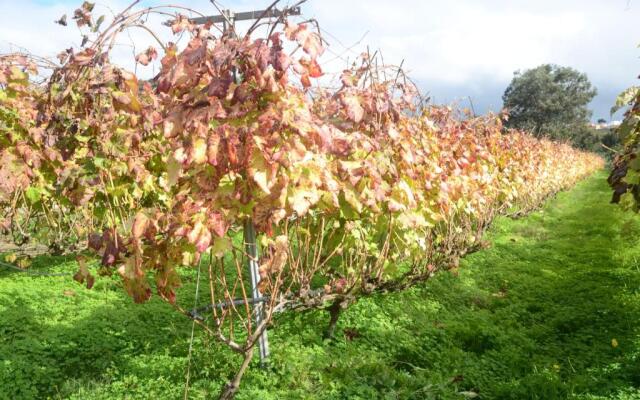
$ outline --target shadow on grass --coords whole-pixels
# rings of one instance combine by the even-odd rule
[[[182,398],[192,323],[156,297],[151,301],[142,305],[133,303],[122,291],[116,279],[100,278],[92,290],[87,290],[69,278],[34,278],[10,276],[0,283],[0,399],[87,398],[133,399]],[[194,345],[197,349],[192,360],[192,379],[196,382],[194,386],[203,396],[215,392],[238,360],[215,343],[210,343],[200,330],[196,329]],[[193,301],[193,283],[187,283],[183,290],[184,302]]]
[[[77,266],[74,265],[75,257],[70,255],[66,256],[37,255],[30,259],[30,265],[23,270],[15,269],[19,268],[13,264],[3,262],[0,266],[0,279],[5,277],[30,276],[47,276],[47,274],[65,274],[70,277],[77,271]],[[4,253],[0,252],[0,261],[4,261],[4,256],[9,253]]]

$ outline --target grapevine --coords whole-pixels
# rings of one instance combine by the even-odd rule
[[[0,224],[17,238],[32,238],[49,243],[53,249],[77,254],[79,269],[74,278],[89,288],[94,284],[93,260],[99,261],[98,274],[119,274],[125,291],[137,302],[145,302],[155,293],[182,314],[195,320],[205,331],[245,358],[242,365],[220,398],[232,398],[252,357],[254,344],[278,311],[320,308],[331,311],[333,325],[340,311],[363,296],[408,288],[440,271],[457,268],[460,257],[483,246],[482,235],[497,216],[530,212],[555,193],[568,188],[604,165],[600,157],[518,131],[506,131],[502,125],[503,115],[463,116],[446,107],[424,105],[414,85],[401,69],[384,66],[375,56],[364,54],[358,64],[342,72],[339,89],[322,88],[317,81],[323,74],[320,58],[326,45],[313,25],[283,20],[273,24],[266,38],[238,37],[232,32],[214,33],[210,24],[196,25],[184,14],[190,10],[172,7],[128,8],[106,25],[103,17],[93,18],[93,5],[86,2],[74,14],[77,25],[90,29],[84,47],[62,51],[57,64],[19,53],[0,57]],[[160,73],[148,82],[112,63],[110,57],[116,38],[129,29],[144,27],[149,15],[164,15],[173,34],[189,37],[184,49],[171,42],[146,49],[135,57],[140,65],[160,61]],[[211,304],[206,315],[187,311],[176,296],[181,270],[203,264]],[[243,231],[248,223],[256,227],[260,249],[260,289],[264,296],[262,322],[255,324]]]
[[[618,98],[615,105],[612,110],[612,113],[619,110],[624,107],[628,107],[625,113],[625,117],[621,125],[617,128],[617,132],[623,145],[622,152],[616,154],[613,161],[613,168],[608,181],[614,192],[612,199],[612,203],[618,203],[625,209],[632,210],[637,213],[639,209],[638,203],[640,200],[640,165],[638,157],[640,149],[640,87],[631,87],[623,92]]]

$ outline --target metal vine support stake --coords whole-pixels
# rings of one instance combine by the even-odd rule
[[[253,314],[256,327],[260,326],[264,317],[263,312],[263,305],[264,299],[261,294],[258,285],[260,280],[258,260],[259,256],[258,248],[256,240],[256,231],[253,223],[249,217],[244,224],[244,237],[245,249],[248,259],[248,268],[250,273],[252,292]],[[284,11],[278,10],[272,7],[278,2],[274,2],[268,9],[237,13],[235,13],[230,10],[223,10],[221,15],[196,18],[190,20],[197,24],[214,23],[222,23],[225,33],[229,27],[231,35],[235,35],[235,25],[236,21],[249,20],[259,20],[263,18],[282,18],[288,15],[301,15],[300,7],[296,7],[290,8]],[[261,366],[265,367],[269,354],[269,350],[267,330],[265,329],[261,334],[258,339],[260,359]],[[197,313],[196,309],[193,313]]]
[[[248,259],[248,265],[250,273],[252,292],[252,298],[254,302],[253,312],[255,321],[255,326],[258,327],[262,323],[263,317],[263,305],[261,299],[261,294],[258,285],[260,280],[258,260],[258,248],[256,240],[256,232],[253,222],[248,218],[244,225],[244,235],[245,249]],[[262,366],[265,366],[269,355],[269,348],[267,331],[266,328],[258,338],[260,361]]]

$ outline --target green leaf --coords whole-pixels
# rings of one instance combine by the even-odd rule
[[[357,194],[352,190],[345,188],[343,192],[345,201],[351,206],[356,213],[361,213],[363,208],[362,204],[359,199]]]
[[[640,184],[640,174],[636,171],[632,170],[628,170],[626,175],[623,179],[624,182],[632,185],[636,185]]]
[[[31,186],[25,190],[25,196],[31,204],[34,204],[40,201],[42,196],[42,192],[40,188],[36,188],[36,187]]]
[[[172,156],[167,163],[167,175],[168,183],[170,187],[175,185],[179,179],[182,167],[181,163],[176,160]]]
[[[344,192],[339,195],[340,216],[348,220],[356,220],[359,216],[357,211],[346,199],[345,193]]]
[[[93,164],[99,169],[105,169],[105,165],[106,161],[104,158],[99,157],[95,157],[93,160]]]
[[[226,253],[231,251],[233,247],[231,241],[228,237],[224,236],[225,237],[215,237],[212,247],[212,254],[216,257],[223,257]]]
[[[10,81],[27,83],[28,75],[23,71],[19,68],[15,66],[14,66],[10,68],[10,74],[9,79]]]
[[[635,158],[629,162],[629,168],[636,171],[640,171],[640,157],[636,157],[638,158]]]
[[[92,29],[93,32],[97,32],[99,29],[101,25],[104,21],[105,20],[105,16],[103,15],[101,15],[96,21],[93,28]]]
[[[636,204],[635,199],[632,193],[631,192],[627,192],[622,195],[619,203],[622,208],[626,210],[630,210],[634,209]]]
[[[614,114],[622,108],[632,103],[636,97],[640,96],[640,87],[636,86],[633,86],[620,93],[616,99],[615,105],[611,109],[611,114]]]

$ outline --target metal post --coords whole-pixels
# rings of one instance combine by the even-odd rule
[[[253,315],[256,327],[260,325],[264,319],[263,310],[263,303],[266,299],[261,295],[258,285],[260,280],[258,260],[258,247],[256,241],[256,233],[254,224],[249,217],[244,225],[244,236],[245,248],[248,258],[248,266],[251,278]],[[215,23],[222,23],[224,33],[228,28],[232,29],[232,35],[235,35],[235,22],[245,20],[254,20],[262,18],[280,18],[287,15],[300,15],[301,11],[300,7],[296,7],[283,11],[272,9],[244,12],[236,14],[230,10],[223,10],[221,15],[197,18],[192,19],[192,23],[203,24],[208,22]],[[261,366],[265,366],[269,355],[269,351],[267,330],[265,329],[260,336],[258,340]],[[197,315],[198,310],[194,310],[192,315]]]
[[[260,280],[258,260],[258,249],[256,241],[256,232],[253,222],[248,218],[244,225],[244,235],[245,247],[248,258],[248,265],[250,273],[252,292],[252,296],[254,303],[253,311],[256,327],[262,323],[263,319],[263,303],[260,301],[262,297],[258,285]],[[269,350],[267,330],[265,329],[260,336],[258,340],[261,366],[265,366],[269,355]]]
[[[242,21],[253,20],[261,18],[281,18],[283,15],[292,16],[302,15],[300,6],[286,9],[286,13],[280,10],[275,9],[265,10],[260,10],[245,12],[233,13],[229,10],[223,10],[223,15],[199,17],[191,19],[191,21],[197,24],[203,24],[209,22],[214,23],[226,23],[227,19],[231,21],[230,15],[232,16],[234,21]]]

